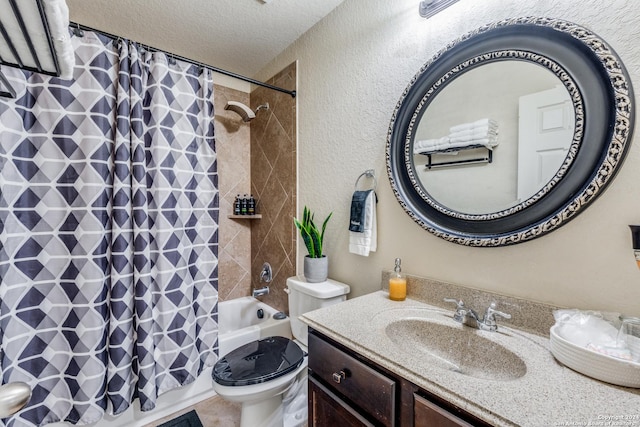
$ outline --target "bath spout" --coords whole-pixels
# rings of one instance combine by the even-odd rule
[[[265,286],[265,287],[257,289],[255,288],[253,289],[252,296],[255,298],[260,297],[266,295],[268,295],[270,290],[268,286]]]

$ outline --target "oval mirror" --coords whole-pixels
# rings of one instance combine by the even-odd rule
[[[624,159],[631,137],[634,116],[632,87],[621,61],[607,44],[590,31],[566,21],[541,18],[517,18],[485,26],[454,41],[423,66],[405,90],[392,116],[387,143],[387,169],[394,193],[406,212],[426,230],[449,241],[470,246],[499,246],[523,242],[550,232],[570,220],[596,198],[610,182]]]

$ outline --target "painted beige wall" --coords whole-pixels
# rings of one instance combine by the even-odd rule
[[[627,224],[640,223],[640,149],[638,132],[622,170],[607,191],[583,213],[558,230],[537,240],[502,248],[470,248],[446,242],[424,231],[407,216],[395,199],[386,176],[385,145],[390,117],[402,92],[414,74],[435,52],[460,35],[489,22],[511,17],[532,15],[559,18],[575,22],[592,30],[609,42],[622,58],[636,86],[636,93],[640,93],[640,10],[633,0],[564,0],[511,1],[499,0],[462,0],[432,19],[424,20],[418,16],[418,0],[347,0],[259,73],[258,78],[266,78],[298,59],[299,84],[298,89],[299,211],[304,204],[309,205],[322,217],[334,210],[325,246],[330,257],[330,276],[352,285],[352,297],[380,289],[380,270],[393,268],[394,257],[402,257],[405,272],[501,293],[566,306],[620,311],[640,315],[640,274],[633,259]],[[378,175],[378,251],[367,258],[348,253],[348,212],[353,186],[358,175],[373,167]],[[305,252],[298,244],[298,272]]]

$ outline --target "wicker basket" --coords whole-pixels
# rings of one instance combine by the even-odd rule
[[[551,352],[558,361],[570,368],[578,372],[593,378],[609,383],[627,387],[640,388],[640,363],[633,362],[620,359],[586,349],[570,342],[562,337],[557,332],[558,325],[554,325],[550,331],[550,346]]]

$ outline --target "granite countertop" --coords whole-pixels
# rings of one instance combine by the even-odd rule
[[[640,389],[615,386],[586,377],[558,363],[550,352],[548,337],[501,324],[498,332],[472,331],[486,339],[496,342],[517,355],[526,364],[526,373],[518,378],[505,380],[485,379],[462,374],[440,367],[427,357],[400,348],[397,337],[393,340],[384,332],[388,324],[409,314],[413,317],[425,315],[437,322],[451,327],[469,328],[453,322],[451,311],[409,298],[402,302],[390,301],[386,292],[380,291],[301,315],[301,320],[318,331],[352,349],[385,368],[474,415],[496,426],[627,426],[640,427]]]

